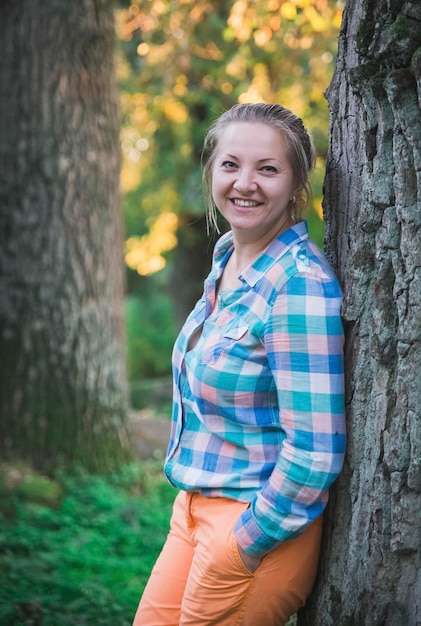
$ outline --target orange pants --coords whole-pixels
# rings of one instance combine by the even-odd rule
[[[254,574],[249,572],[240,558],[233,532],[235,522],[249,504],[223,498],[206,498],[197,493],[192,494],[180,492],[175,500],[169,535],[146,586],[133,622],[134,626],[281,626],[303,605],[313,586],[317,568],[322,528],[322,516],[314,521],[303,534],[282,544],[265,555]]]

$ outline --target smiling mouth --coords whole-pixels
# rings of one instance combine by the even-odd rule
[[[237,198],[233,198],[231,201],[236,205],[242,207],[250,208],[251,207],[256,207],[260,205],[261,203],[255,200],[246,200]]]

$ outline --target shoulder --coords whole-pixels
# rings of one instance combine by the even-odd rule
[[[341,287],[337,277],[333,269],[324,254],[312,240],[309,238],[304,241],[302,241],[292,248],[290,252],[294,260],[295,270],[291,278],[290,288],[296,287],[301,284],[308,291],[315,290],[319,293],[336,297],[342,297],[342,292]]]
[[[296,242],[279,256],[267,269],[263,274],[260,287],[265,287],[267,293],[271,292],[269,300],[273,303],[282,294],[308,295],[312,293],[321,295],[325,294],[341,298],[342,294],[339,282],[332,268],[324,255],[316,245],[309,238]]]

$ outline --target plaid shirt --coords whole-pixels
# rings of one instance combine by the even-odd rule
[[[340,314],[341,292],[338,282],[324,256],[308,236],[306,222],[300,222],[278,236],[241,276],[242,285],[234,290],[220,292],[215,305],[216,284],[233,249],[232,233],[225,233],[216,244],[211,272],[205,282],[203,295],[186,321],[175,344],[173,355],[174,403],[171,436],[164,470],[173,485],[183,490],[199,492],[208,497],[225,497],[251,503],[236,524],[234,531],[237,541],[251,556],[260,557],[279,544],[302,533],[312,520],[323,512],[328,498],[328,489],[342,468],[345,445],[343,376],[343,333]],[[189,340],[200,327],[202,331],[194,349],[188,350]]]

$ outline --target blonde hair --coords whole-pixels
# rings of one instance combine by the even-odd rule
[[[212,173],[215,160],[216,150],[221,137],[226,127],[231,124],[240,122],[265,124],[278,129],[287,144],[289,161],[300,191],[297,198],[294,198],[291,209],[291,214],[295,219],[300,218],[309,205],[312,195],[308,176],[315,163],[315,152],[310,135],[305,128],[301,119],[291,111],[278,104],[271,104],[259,103],[257,104],[238,104],[222,114],[210,127],[205,137],[202,155],[203,172],[202,177],[206,202],[206,212],[208,232],[214,229],[219,233],[218,222],[218,213],[212,195]]]

